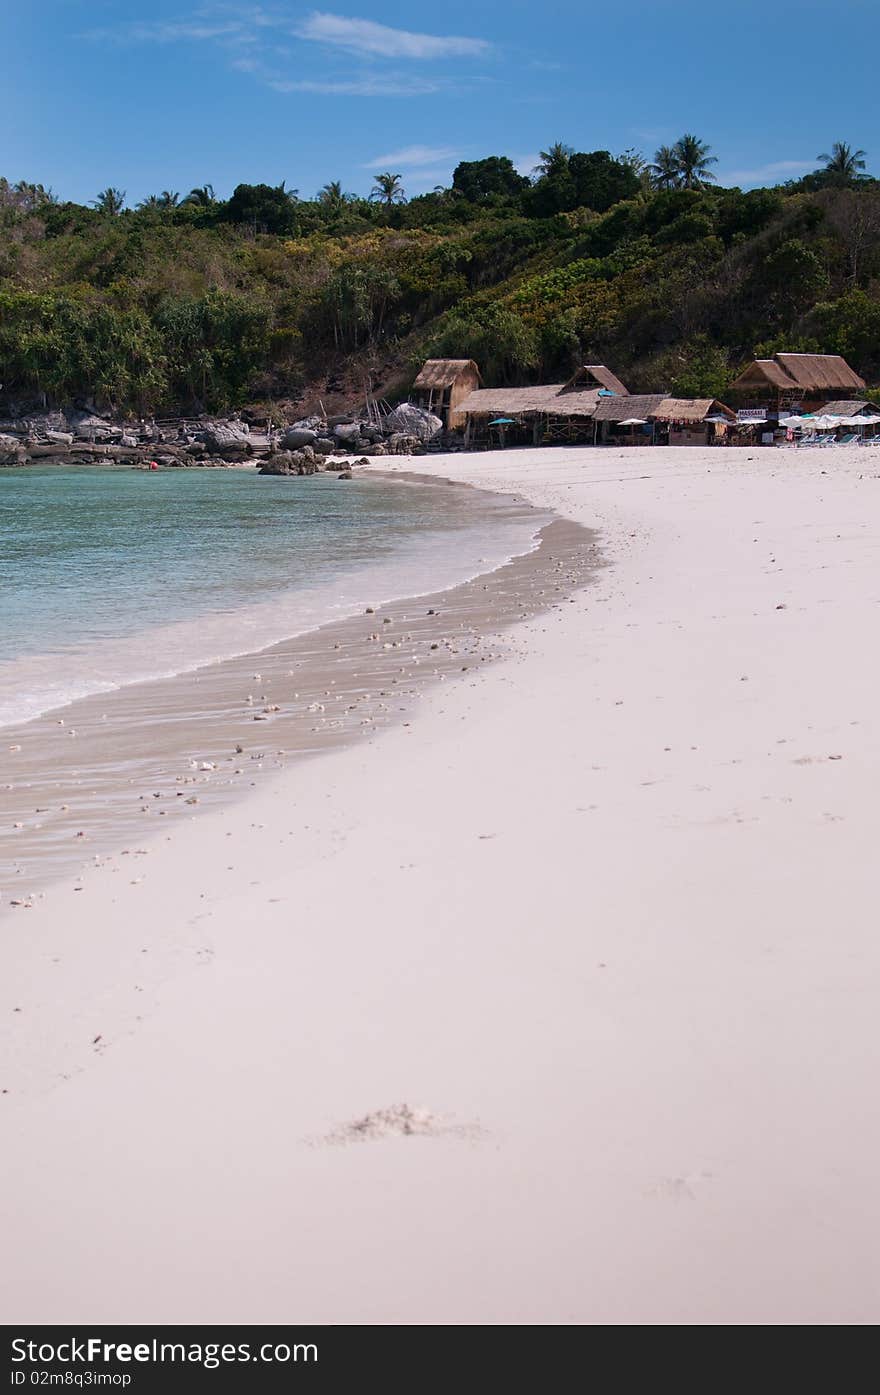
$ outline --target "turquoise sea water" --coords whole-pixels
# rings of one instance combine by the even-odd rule
[[[259,477],[251,470],[180,470],[152,473],[125,469],[57,468],[0,470],[0,725],[25,720],[82,696],[256,650],[374,603],[452,586],[528,550],[543,520],[508,500],[464,488],[371,479],[341,483],[333,475],[299,479]]]

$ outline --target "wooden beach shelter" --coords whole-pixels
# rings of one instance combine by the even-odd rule
[[[684,445],[707,445],[724,432],[719,427],[736,425],[736,414],[728,407],[716,399],[684,399],[668,397],[663,400],[652,415],[652,420],[668,432],[668,444],[677,446]]]
[[[775,411],[819,408],[829,397],[852,397],[854,393],[864,390],[865,382],[850,366],[842,356],[823,354],[777,353],[770,359],[755,359],[739,376],[730,387],[728,395],[740,405],[764,406]]]
[[[601,400],[627,396],[627,388],[605,365],[582,365],[567,382],[529,387],[480,389],[473,392],[460,404],[460,411],[466,421],[466,442],[474,445],[486,439],[488,428],[493,418],[506,417],[512,420],[514,426],[508,427],[508,435],[513,442],[523,444],[584,441],[592,438],[592,418]]]
[[[442,420],[447,430],[455,430],[465,425],[465,420],[460,411],[460,405],[474,390],[480,387],[482,381],[478,366],[473,360],[443,359],[427,360],[414,381],[412,399],[415,404],[431,412]]]
[[[668,399],[665,393],[604,396],[598,401],[593,415],[594,441],[621,445],[634,444],[651,444],[654,438],[653,417],[661,403]],[[645,426],[632,426],[633,422],[644,422]]]

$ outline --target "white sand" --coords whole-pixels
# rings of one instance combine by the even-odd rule
[[[516,631],[517,658],[437,690],[413,725],[290,770],[232,811],[207,813],[142,857],[128,856],[4,919],[0,1024],[11,1089],[0,1101],[4,1130],[0,1304],[5,1320],[864,1323],[880,1318],[878,800],[880,785],[880,451],[569,450],[456,457],[417,466],[511,490],[601,529],[610,567],[573,601]],[[401,1103],[425,1111],[408,1124],[387,1116],[354,1140],[345,1125]]]

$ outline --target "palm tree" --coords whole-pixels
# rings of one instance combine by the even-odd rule
[[[673,147],[664,144],[655,153],[653,163],[648,166],[652,183],[656,189],[670,189],[678,186],[681,176],[677,154]]]
[[[567,173],[570,159],[573,153],[572,148],[561,142],[554,142],[547,151],[541,150],[538,164],[533,172],[544,177],[552,177]]]
[[[394,204],[405,202],[406,196],[401,175],[385,172],[376,175],[370,197],[372,201],[381,202],[387,211],[390,211]]]
[[[160,195],[152,194],[140,201],[138,205],[138,209],[168,209],[176,207],[180,204],[180,193],[165,190]]]
[[[685,134],[678,140],[673,148],[682,185],[689,189],[702,187],[706,182],[716,179],[709,169],[710,165],[717,163],[717,158],[710,154],[711,147],[691,134]]]
[[[126,196],[125,192],[111,186],[99,192],[98,196],[92,201],[92,205],[100,212],[116,217],[123,209]]]
[[[843,184],[853,183],[864,177],[862,173],[866,167],[866,152],[860,149],[854,150],[847,142],[835,142],[832,146],[830,154],[825,153],[817,156],[818,160],[824,163],[824,173],[832,183]]]
[[[192,205],[202,207],[209,207],[217,202],[214,189],[212,184],[207,183],[203,186],[193,188],[187,196],[182,201],[184,205]]]
[[[337,212],[349,201],[349,197],[344,191],[340,181],[331,181],[323,186],[317,196],[317,200],[324,208],[333,213]]]

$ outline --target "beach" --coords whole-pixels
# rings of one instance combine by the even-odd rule
[[[486,643],[491,662],[455,662],[397,720],[261,778],[250,793],[148,833],[21,906],[0,905],[3,1187],[1,1307],[8,1322],[637,1323],[874,1323],[880,1313],[876,1016],[880,983],[874,838],[880,743],[875,696],[880,675],[880,450],[555,449],[375,462],[510,495],[590,531],[589,562],[540,587],[560,587]],[[474,627],[495,633],[491,610]]]

